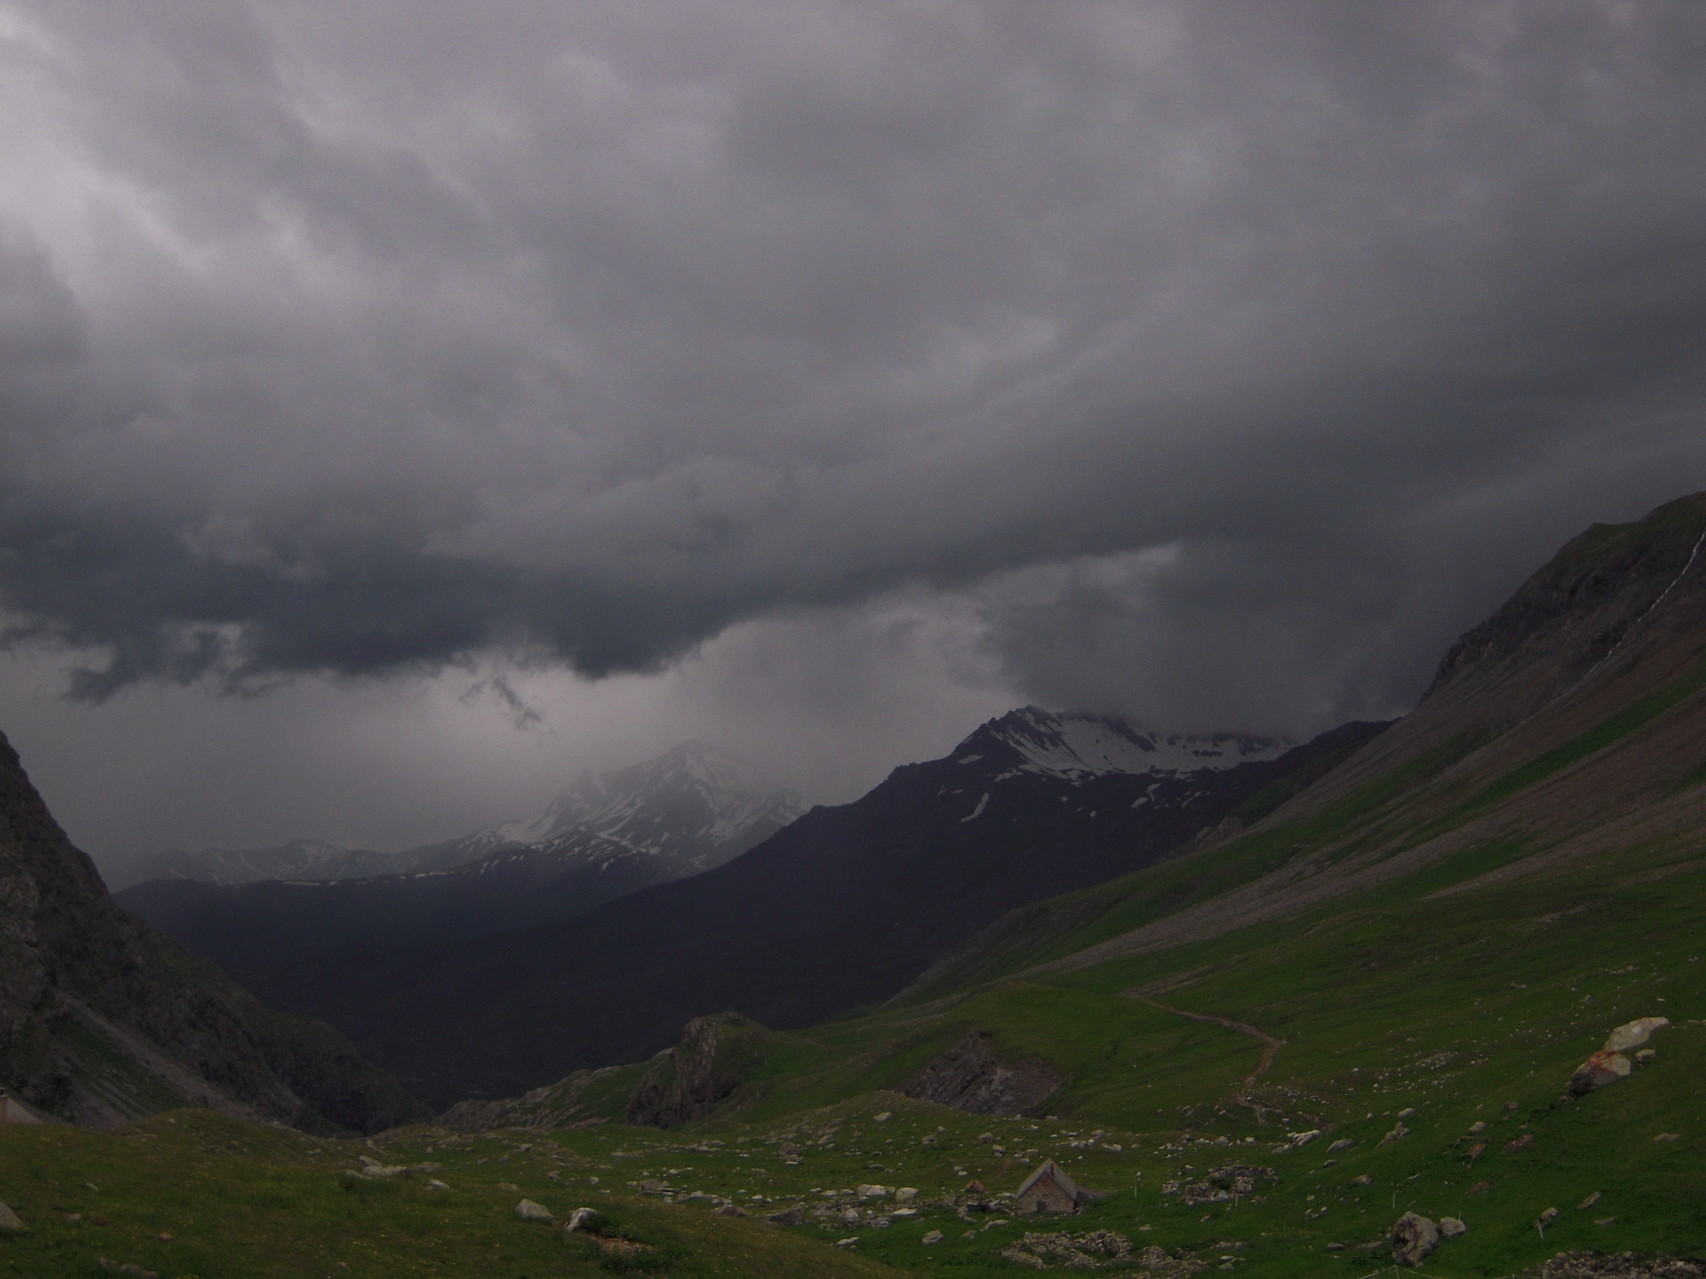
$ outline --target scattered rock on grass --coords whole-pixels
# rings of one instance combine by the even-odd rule
[[[1401,1265],[1414,1266],[1421,1264],[1438,1246],[1441,1236],[1440,1228],[1431,1220],[1410,1210],[1399,1218],[1390,1231],[1394,1262]]]
[[[1093,1269],[1132,1260],[1130,1240],[1125,1236],[1106,1229],[1075,1234],[1064,1232],[1027,1232],[1023,1239],[1006,1247],[1001,1254],[1005,1259],[1033,1268],[1050,1268],[1050,1261],[1062,1262],[1069,1269]]]
[[[1591,1055],[1573,1074],[1568,1085],[1568,1091],[1575,1096],[1585,1095],[1628,1076],[1634,1068],[1629,1058],[1620,1051],[1602,1050]]]
[[[921,1243],[925,1245],[933,1245],[942,1242],[944,1238],[943,1232],[937,1228],[926,1233],[922,1238]]]
[[[1581,1096],[1627,1077],[1634,1066],[1626,1054],[1627,1050],[1644,1046],[1654,1032],[1671,1026],[1667,1017],[1643,1017],[1617,1027],[1610,1034],[1601,1050],[1593,1054],[1576,1070],[1568,1085],[1569,1093]]]
[[[1669,1027],[1671,1023],[1664,1017],[1643,1017],[1627,1023],[1613,1030],[1604,1045],[1606,1051],[1625,1052],[1629,1049],[1643,1047],[1655,1031]]]
[[[1706,1265],[1696,1261],[1670,1260],[1642,1263],[1633,1252],[1616,1255],[1602,1255],[1590,1252],[1563,1252],[1538,1267],[1523,1272],[1521,1279],[1706,1279]]]
[[[1167,1186],[1175,1186],[1184,1204],[1191,1205],[1232,1200],[1252,1193],[1261,1181],[1274,1176],[1272,1168],[1249,1165],[1235,1164],[1212,1170],[1204,1180],[1187,1184],[1169,1183],[1163,1187],[1163,1194],[1170,1193]]]
[[[535,1201],[524,1198],[518,1202],[514,1210],[517,1217],[523,1220],[551,1222],[555,1219],[548,1209]]]
[[[22,1220],[9,1205],[0,1202],[0,1234],[7,1235],[23,1233],[27,1228]]]

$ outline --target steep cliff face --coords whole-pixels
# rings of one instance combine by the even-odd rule
[[[0,734],[0,1082],[36,1106],[73,1122],[101,1127],[188,1103],[310,1127],[336,1126],[369,1132],[422,1115],[422,1107],[393,1081],[363,1060],[343,1036],[321,1024],[268,1010],[219,972],[114,905],[89,859],[72,845],[34,789],[9,743]]]

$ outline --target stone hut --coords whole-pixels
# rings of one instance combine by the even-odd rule
[[[1052,1160],[1047,1160],[1030,1174],[1019,1188],[1016,1197],[1016,1211],[1023,1214],[1050,1213],[1075,1213],[1084,1203],[1102,1196],[1078,1186],[1066,1172]]]

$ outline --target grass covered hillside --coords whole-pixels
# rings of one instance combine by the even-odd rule
[[[429,1125],[339,1143],[187,1111],[103,1135],[62,1128],[0,1129],[0,1190],[28,1228],[0,1239],[0,1273],[98,1275],[125,1263],[173,1276],[321,1274],[1016,1275],[1049,1268],[1168,1279],[1194,1274],[1363,1279],[1395,1269],[1393,1229],[1410,1212],[1443,1231],[1420,1269],[1431,1276],[1706,1275],[1706,720],[1706,500],[1697,497],[1575,541],[1449,655],[1422,706],[1311,783],[1249,801],[1241,830],[1120,879],[1012,912],[882,1007],[805,1031],[769,1032],[731,1013],[701,1019],[666,1057],[574,1075],[520,1099],[466,1103]],[[1074,1215],[1025,1215],[1014,1197],[1026,1175],[1048,1158],[1095,1195]],[[1619,1055],[1601,1054],[1613,1030],[1649,1020]],[[518,1217],[524,1198],[555,1222]]]

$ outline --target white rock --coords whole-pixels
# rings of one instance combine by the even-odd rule
[[[921,1241],[924,1245],[932,1245],[943,1241],[944,1236],[942,1230],[932,1230],[924,1235]]]
[[[920,1191],[915,1187],[898,1187],[893,1195],[898,1202],[909,1202],[915,1199]]]
[[[1654,1031],[1669,1027],[1671,1023],[1664,1017],[1642,1017],[1613,1029],[1605,1044],[1604,1051],[1619,1052],[1645,1045]]]
[[[569,1232],[573,1232],[584,1227],[599,1215],[596,1211],[588,1207],[578,1207],[571,1214],[567,1221],[565,1229]]]
[[[1468,1227],[1462,1220],[1451,1216],[1441,1217],[1438,1223],[1441,1236],[1448,1239],[1457,1237],[1468,1232]]]
[[[540,1204],[529,1199],[524,1198],[516,1204],[515,1213],[518,1218],[524,1220],[549,1222],[554,1220],[550,1211]]]

